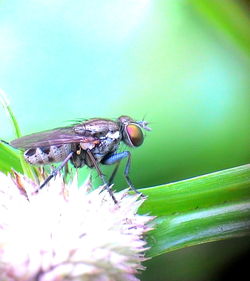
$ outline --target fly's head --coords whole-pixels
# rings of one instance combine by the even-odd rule
[[[149,122],[143,121],[136,121],[130,117],[128,116],[122,116],[118,118],[118,123],[119,123],[122,135],[122,139],[125,144],[131,147],[137,147],[141,145],[143,143],[144,139],[144,135],[142,129],[149,131],[152,129],[147,126]]]

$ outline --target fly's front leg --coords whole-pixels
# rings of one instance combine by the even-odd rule
[[[105,178],[100,169],[98,164],[90,150],[86,150],[87,153],[96,169],[98,173],[98,174],[103,182],[104,185],[106,190],[108,191],[113,200],[115,204],[118,203],[111,189],[110,188],[108,183],[107,183]]]
[[[52,171],[52,173],[47,177],[49,178],[46,178],[44,182],[40,185],[39,189],[42,189],[51,179],[57,175],[60,170],[64,167],[72,156],[74,152],[70,152],[66,158],[64,160],[57,168]]]
[[[141,194],[140,192],[136,190],[136,189],[133,185],[129,177],[129,173],[131,164],[131,153],[128,151],[118,153],[109,155],[109,156],[102,160],[102,164],[107,165],[111,165],[117,163],[117,165],[114,170],[110,178],[109,182],[112,182],[117,171],[119,166],[120,161],[125,158],[127,158],[127,162],[125,167],[124,174],[126,180],[131,189],[135,192],[139,194]]]

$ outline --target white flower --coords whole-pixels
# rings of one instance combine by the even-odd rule
[[[142,236],[151,228],[146,225],[153,217],[135,214],[145,199],[140,198],[136,195],[127,194],[127,190],[114,194],[119,204],[114,204],[113,200],[106,191],[100,193],[101,187],[89,193],[91,185],[89,180],[78,189],[76,179],[71,184],[65,185],[60,175],[37,193],[33,192],[37,187],[34,183],[19,175],[15,179],[0,173],[0,281],[67,281],[71,280],[78,281],[132,281],[139,280],[134,276],[140,270],[144,269],[141,263],[145,259],[144,253],[147,248]]]

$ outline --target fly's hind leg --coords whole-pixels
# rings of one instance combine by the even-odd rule
[[[52,178],[56,176],[61,169],[66,165],[72,156],[74,152],[70,152],[66,158],[64,160],[57,168],[52,171],[52,172],[45,180],[40,186],[39,189],[42,189]]]
[[[112,154],[102,160],[102,164],[107,165],[117,164],[114,170],[111,175],[110,180],[109,178],[109,183],[112,183],[113,180],[117,171],[121,160],[125,158],[127,158],[126,167],[125,165],[124,175],[127,182],[130,188],[131,189],[138,194],[143,195],[141,192],[137,191],[135,187],[133,185],[129,177],[129,173],[131,164],[131,153],[128,151],[123,151],[123,152]]]

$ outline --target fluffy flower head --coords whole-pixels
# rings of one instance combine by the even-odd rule
[[[142,235],[151,228],[146,224],[153,219],[149,215],[137,215],[137,210],[144,200],[137,195],[128,194],[127,190],[114,194],[119,204],[115,204],[107,192],[101,192],[101,187],[89,193],[91,185],[89,178],[82,187],[78,188],[76,179],[69,185],[65,185],[60,175],[43,189],[36,193],[37,186],[19,174],[15,179],[0,173],[0,280],[5,281],[131,281],[139,280],[134,275],[144,267],[140,264],[144,259],[144,253],[147,248]]]

